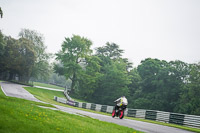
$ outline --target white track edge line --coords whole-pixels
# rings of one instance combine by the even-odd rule
[[[5,92],[2,86],[0,84],[1,88],[1,89],[6,96],[8,96]]]

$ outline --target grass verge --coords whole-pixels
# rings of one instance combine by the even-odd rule
[[[2,90],[0,88],[0,132],[3,133],[9,133],[13,132],[18,133],[33,133],[37,132],[46,133],[46,132],[51,133],[55,133],[66,132],[75,133],[79,132],[88,133],[116,133],[114,132],[122,133],[126,132],[127,133],[138,133],[140,132],[130,128],[129,128],[110,123],[106,122],[103,122],[95,119],[84,117],[79,116],[58,111],[51,110],[38,107],[38,104],[45,106],[45,104],[30,101],[22,99],[17,98],[7,97],[3,94]]]
[[[33,82],[33,85],[38,86],[45,87],[49,88],[58,89],[64,90],[65,88],[64,87],[60,87],[55,85],[42,83],[38,82]]]
[[[52,104],[56,104],[59,103],[54,100],[54,96],[61,97],[61,98],[65,98],[64,93],[59,91],[55,91],[43,89],[34,87],[23,87],[32,94],[38,99],[42,101],[47,102]],[[64,104],[59,104],[62,105]]]
[[[47,102],[49,103],[63,106],[77,109],[90,112],[102,114],[111,116],[109,115],[111,114],[100,112],[95,111],[82,108],[80,108],[76,107],[61,103],[57,102],[54,100],[54,96],[56,96],[62,98],[66,98],[63,93],[64,92],[59,92],[50,90],[40,89],[42,88],[30,87],[23,87],[32,94],[38,99],[42,101]]]
[[[65,98],[64,94],[62,93],[64,92],[55,92],[55,91],[39,89],[39,88],[26,87],[26,91],[27,90],[34,95],[39,99],[43,101],[59,105],[77,109],[91,112],[96,113],[102,114],[105,115],[109,115],[110,117],[110,114],[101,112],[99,112],[91,110],[80,108],[75,107],[60,103],[57,102],[53,100],[54,96],[62,97]],[[146,122],[162,125],[167,126],[173,127],[186,130],[200,133],[200,129],[196,128],[194,128],[183,126],[178,125],[174,124],[167,123],[155,121],[143,119],[130,117],[125,117],[126,119],[130,119]]]

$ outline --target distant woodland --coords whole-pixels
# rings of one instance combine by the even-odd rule
[[[134,68],[132,64],[127,58],[123,58],[122,55],[124,52],[117,44],[108,42],[103,46],[95,49],[91,49],[92,41],[84,37],[78,35],[74,35],[71,37],[66,37],[61,45],[60,51],[53,55],[54,54],[47,53],[43,35],[35,31],[27,29],[22,29],[19,34],[19,39],[15,39],[0,32],[0,80],[16,80],[20,82],[29,83],[29,81],[37,81],[57,84],[63,86],[67,86],[70,90],[70,96],[90,102],[108,105],[114,105],[113,101],[121,96],[126,96],[129,103],[128,108],[156,110],[189,114],[200,115],[200,63],[189,64],[179,60],[174,61],[170,61],[148,58],[141,61],[140,65]]]

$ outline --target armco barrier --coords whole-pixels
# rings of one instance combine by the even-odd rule
[[[169,122],[170,123],[181,125],[183,125],[185,115],[181,114],[174,113],[170,113],[170,117]]]
[[[96,109],[95,110],[100,112],[101,110],[102,105],[98,104],[96,104]]]
[[[102,105],[101,108],[101,112],[107,112],[107,105]]]
[[[137,109],[136,112],[136,118],[140,118],[145,119],[146,111],[147,110]]]
[[[167,123],[169,122],[170,113],[169,112],[157,111],[157,115],[156,120],[159,121]]]
[[[112,112],[114,108],[114,106],[107,106],[107,108],[106,112],[108,113],[112,113]]]
[[[82,108],[85,108],[86,110],[86,103],[82,103]]]
[[[147,110],[145,115],[145,119],[154,120],[156,120],[157,116],[157,112],[155,111]]]
[[[96,104],[93,104],[92,102],[90,110],[91,109],[92,110],[96,110]]]
[[[176,113],[172,113],[168,112],[151,110],[135,109],[127,108],[125,112],[125,115],[131,117],[146,119],[159,121],[161,122],[170,123],[187,126],[192,127],[200,128],[200,116],[192,115],[180,114]],[[68,99],[61,98],[54,96],[54,100],[58,102],[71,105],[77,107],[89,109],[96,111],[99,111],[108,113],[112,113],[114,106],[103,105],[91,103],[73,102],[66,100]]]
[[[190,115],[185,115],[183,125],[186,125],[195,127],[199,128],[200,126],[200,116]]]
[[[75,102],[75,107],[79,107],[79,102]]]
[[[128,113],[127,116],[132,117],[136,117],[136,111],[138,110],[134,109],[128,109]]]
[[[90,109],[91,107],[91,103],[87,103],[86,105],[86,109]]]

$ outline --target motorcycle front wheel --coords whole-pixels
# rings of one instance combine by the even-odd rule
[[[122,110],[120,110],[119,114],[119,118],[122,119],[123,119],[124,115],[124,111]]]

